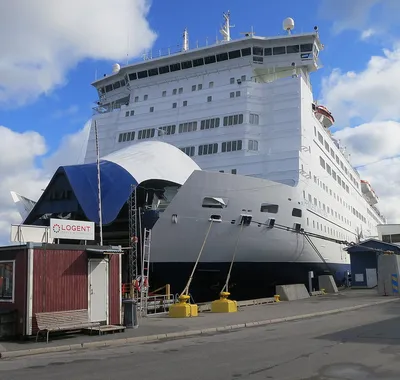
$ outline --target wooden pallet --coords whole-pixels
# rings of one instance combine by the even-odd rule
[[[94,327],[92,329],[92,333],[93,335],[97,333],[98,334],[102,335],[104,334],[120,332],[124,332],[126,328],[125,326],[111,325],[104,325],[100,326]]]

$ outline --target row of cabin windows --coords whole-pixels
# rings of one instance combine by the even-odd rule
[[[158,136],[165,135],[170,135],[175,134],[176,129],[176,125],[167,125],[169,126],[165,126],[158,128]],[[138,133],[138,139],[144,139],[151,138],[155,136],[156,131],[153,127],[152,129],[147,129],[139,130]],[[127,132],[121,133],[119,135],[118,142],[124,142],[133,141],[135,138],[135,131],[129,131],[131,132]]]
[[[230,126],[234,125],[243,124],[244,119],[243,114],[237,114],[224,117],[223,122],[223,126]],[[200,121],[200,130],[203,130],[217,128],[220,126],[220,118],[213,118],[209,119],[205,119]],[[192,132],[197,131],[197,127],[198,125],[197,121],[193,121],[179,124],[178,133]],[[171,125],[158,128],[158,136],[165,135],[171,135],[176,133],[176,125]],[[118,142],[124,142],[131,141],[135,139],[135,131],[120,133],[118,137]],[[259,115],[255,114],[250,114],[250,124],[258,124],[259,120]],[[257,148],[249,148],[249,150],[258,150],[258,141],[253,145]],[[151,137],[155,136],[155,132],[151,133]],[[140,134],[141,137],[144,134]],[[144,137],[149,139],[150,137]]]
[[[308,53],[313,51],[313,43],[297,45],[280,46],[264,48],[255,46],[239,49],[199,58],[180,62],[131,73],[125,76],[125,80],[115,82],[99,89],[99,93],[109,92],[120,87],[123,82],[132,81],[145,78],[169,73],[201,66],[252,55],[252,54],[257,57],[277,55],[288,54]]]
[[[325,163],[325,161],[321,156],[320,158],[320,164],[332,177],[340,185],[349,193],[349,187],[340,177],[329,165],[329,164]],[[364,215],[357,210],[353,207],[352,206],[351,210],[354,215],[359,219],[365,223],[367,222],[367,220]]]
[[[241,95],[241,91],[237,91],[235,92],[231,92],[230,94],[230,98],[240,97]],[[135,114],[134,110],[130,110],[132,111],[126,111],[125,113],[125,117],[134,116]],[[188,102],[189,101],[185,100],[183,101],[182,102],[182,106],[184,107],[188,106]],[[177,102],[173,102],[172,105],[172,107],[173,109],[177,108],[178,104]],[[207,96],[207,102],[212,102],[212,96]],[[154,112],[154,106],[150,106],[149,108],[149,112]]]
[[[352,239],[350,236],[329,226],[323,225],[323,223],[318,221],[312,220],[312,228],[319,230],[328,234],[332,236],[333,237],[344,240],[351,241]],[[308,217],[307,220],[307,226],[310,227],[310,221]]]
[[[348,193],[350,192],[349,190],[349,186],[344,182],[338,174],[336,174],[335,170],[332,169],[329,164],[325,162],[324,158],[320,156],[320,163],[321,167],[327,171],[329,175],[331,175],[334,180],[340,185],[338,186],[342,186],[344,190]]]
[[[243,149],[243,140],[235,140],[233,141],[221,142],[221,153],[240,151]],[[212,143],[210,144],[205,144],[198,146],[197,153],[199,156],[204,155],[216,154],[219,153],[219,143]],[[182,147],[179,149],[186,154],[191,157],[195,155],[196,147],[194,146],[187,147]],[[257,151],[258,149],[258,140],[248,140],[248,150]]]
[[[308,198],[306,197],[306,193],[307,192],[303,191],[303,196],[306,201],[308,201],[308,204],[313,205],[318,208],[320,209],[320,211],[328,217],[331,216],[336,218],[340,221],[345,223],[350,226],[351,226],[351,221],[343,215],[342,215],[333,209],[333,208],[326,205],[315,197],[313,199],[312,194],[308,193]]]
[[[361,213],[359,213],[349,204],[342,198],[337,194],[318,178],[314,175],[314,182],[322,188],[325,192],[331,196],[337,201],[351,213],[355,215],[360,219],[359,215],[360,216],[362,217]],[[364,217],[363,221],[366,222],[366,220]]]
[[[367,207],[367,213],[370,214],[368,215],[372,217],[377,224],[382,224],[383,222],[384,221],[380,221]]]
[[[337,154],[335,154],[334,150],[330,145],[328,141],[324,139],[322,135],[319,131],[317,132],[315,125],[314,127],[314,136],[318,136],[318,140],[325,149],[331,156],[334,161],[344,172],[357,189],[359,189],[359,185],[357,180],[356,179],[352,174],[350,169],[347,168],[347,167],[339,157]]]
[[[223,200],[219,197],[205,197],[202,203],[202,207],[207,208],[226,208],[227,206],[227,202]],[[260,212],[266,213],[277,214],[279,210],[279,205],[276,204],[264,203],[260,205]],[[302,210],[298,208],[293,208],[292,211],[292,216],[297,217],[302,217]]]

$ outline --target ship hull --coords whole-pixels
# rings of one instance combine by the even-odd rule
[[[184,289],[195,263],[199,258],[199,262],[190,289],[197,303],[217,297],[225,282],[230,264],[234,261],[229,290],[236,299],[270,296],[274,294],[276,285],[283,284],[303,283],[308,285],[308,272],[313,270],[315,278],[313,287],[318,288],[317,275],[329,273],[334,275],[339,284],[343,281],[345,271],[349,269],[349,259],[343,245],[321,238],[312,238],[312,246],[303,234],[293,231],[294,228],[307,230],[308,219],[311,214],[301,196],[302,190],[297,187],[258,178],[203,171],[195,171],[180,189],[153,227],[151,250],[151,283],[153,289],[168,283],[172,285],[172,292],[179,293]],[[220,208],[204,207],[204,199],[210,197],[224,201],[227,206]],[[265,212],[265,204],[278,206],[276,212]],[[251,223],[242,226],[241,221],[243,216],[251,216]]]

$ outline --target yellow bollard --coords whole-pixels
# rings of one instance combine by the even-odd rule
[[[228,298],[230,294],[229,292],[221,292],[220,295],[220,299],[216,300],[211,303],[211,312],[216,313],[228,313],[237,312],[237,302],[232,300],[229,300]]]
[[[280,295],[274,295],[274,301],[276,302],[280,302]]]
[[[196,317],[198,316],[198,305],[196,304],[188,304],[187,302],[190,298],[190,296],[186,295],[183,295],[179,296],[179,303],[174,304],[170,306],[169,311],[169,316],[173,318],[177,318]]]

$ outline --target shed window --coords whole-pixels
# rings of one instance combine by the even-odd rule
[[[0,301],[7,301],[12,302],[14,299],[14,281],[15,277],[14,270],[15,261],[0,261]]]
[[[297,208],[293,208],[292,212],[292,216],[299,217],[303,216],[302,215],[302,210]]]
[[[279,206],[275,204],[270,204],[264,203],[266,204],[261,204],[260,211],[261,212],[274,213],[278,213]]]

